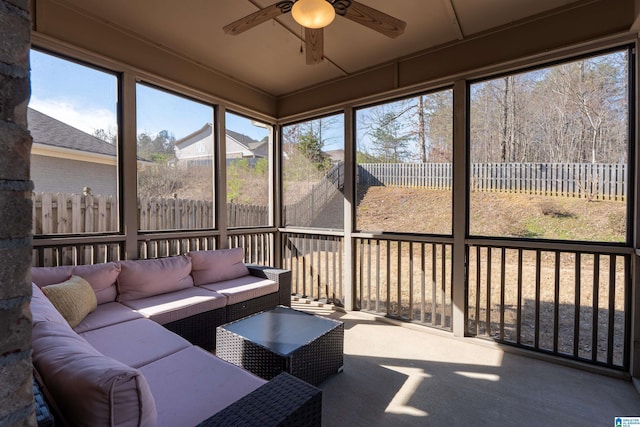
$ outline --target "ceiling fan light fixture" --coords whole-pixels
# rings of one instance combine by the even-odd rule
[[[295,21],[304,27],[314,29],[323,28],[330,24],[334,19],[336,14],[333,6],[325,0],[297,0],[290,11]]]

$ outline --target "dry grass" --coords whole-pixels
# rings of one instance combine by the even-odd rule
[[[513,237],[521,237],[612,242],[620,242],[625,240],[626,203],[622,201],[590,201],[586,199],[507,193],[487,193],[473,192],[470,198],[470,235]],[[452,210],[451,193],[447,191],[415,188],[371,187],[360,195],[357,218],[357,227],[362,230],[372,231],[409,232],[440,234],[451,234]]]

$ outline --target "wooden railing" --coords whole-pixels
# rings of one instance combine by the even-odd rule
[[[356,274],[358,303],[362,310],[380,313],[390,317],[402,320],[422,323],[430,326],[451,330],[452,324],[452,302],[451,257],[452,247],[450,243],[438,242],[405,241],[391,238],[357,238],[356,243]]]
[[[485,337],[504,343],[581,361],[623,370],[628,366],[629,342],[628,310],[630,298],[630,254],[580,250],[523,249],[515,247],[475,245],[469,247],[467,333],[474,336]]]
[[[39,239],[34,240],[33,259],[33,266],[83,265],[100,263],[124,259],[124,236],[97,236],[95,237],[81,237],[65,238],[63,243],[44,243]],[[138,242],[138,259],[154,258],[178,255],[197,250],[212,250],[221,247],[218,233],[213,231],[205,233],[191,231],[187,232],[177,232],[140,235]],[[227,237],[227,248],[242,247],[245,251],[244,262],[261,265],[274,266],[273,246],[274,242],[274,231],[268,230],[237,230],[229,233]]]
[[[294,233],[285,232],[281,234],[282,248],[282,267],[292,271],[292,293],[305,298],[331,303],[340,306],[344,306],[344,267],[343,240],[342,236],[329,235]]]

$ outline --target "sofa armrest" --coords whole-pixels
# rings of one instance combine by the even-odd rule
[[[251,275],[272,280],[278,283],[279,287],[279,304],[291,307],[291,289],[292,275],[290,270],[281,269],[272,267],[249,264],[246,264],[247,267]]]
[[[248,426],[264,427],[287,426],[321,426],[322,394],[321,390],[287,373],[283,372],[259,388],[201,423],[198,427],[225,426]]]

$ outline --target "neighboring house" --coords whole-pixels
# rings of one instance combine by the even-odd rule
[[[330,150],[325,152],[325,154],[330,160],[332,164],[334,164],[345,161],[344,160],[344,150],[342,149],[337,149],[333,150]]]
[[[202,128],[183,138],[175,142],[174,152],[176,157],[171,162],[175,164],[182,164],[211,165],[213,157],[213,128],[211,123],[207,123]],[[245,135],[227,129],[226,134],[226,158],[228,162],[237,159],[256,159],[268,157],[268,145],[267,141],[257,141]]]
[[[113,145],[33,109],[28,108],[28,126],[33,138],[33,143],[31,151],[31,177],[35,187],[34,191],[39,192],[83,193],[84,187],[89,187],[93,195],[117,195],[117,147]]]

